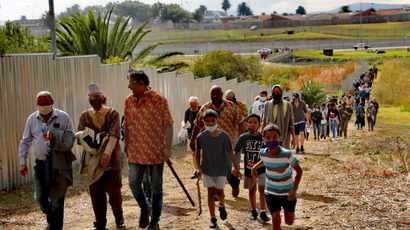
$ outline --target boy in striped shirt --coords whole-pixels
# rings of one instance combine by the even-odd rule
[[[284,210],[284,215],[286,224],[291,225],[293,224],[295,215],[296,199],[296,194],[303,172],[299,164],[299,160],[295,157],[293,151],[281,147],[279,142],[280,130],[277,125],[269,124],[263,130],[263,138],[267,148],[260,149],[260,156],[261,160],[252,168],[252,175],[255,182],[257,175],[257,169],[264,166],[266,169],[265,196],[268,208],[272,216],[273,230],[281,230],[281,218],[280,214],[282,207]],[[296,170],[296,176],[293,180],[293,170]]]

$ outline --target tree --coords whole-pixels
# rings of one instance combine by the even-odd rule
[[[134,64],[141,63],[147,63],[151,65],[161,65],[162,68],[165,68],[164,60],[169,57],[182,54],[179,52],[166,53],[158,57],[147,60],[147,56],[149,56],[154,49],[160,45],[159,43],[150,45],[135,55],[134,51],[147,34],[152,31],[146,29],[148,22],[144,23],[137,28],[130,26],[131,17],[125,18],[120,16],[116,18],[114,24],[110,25],[113,9],[111,9],[102,16],[99,13],[96,17],[93,12],[89,11],[87,15],[76,14],[72,16],[62,18],[58,23],[59,24],[56,31],[57,35],[57,46],[62,55],[77,55],[98,54],[103,63],[108,63],[126,61],[130,61]]]
[[[20,19],[22,21],[26,21],[27,19],[28,18],[24,15],[22,15]]]
[[[347,5],[343,5],[345,6],[342,6],[339,12],[342,13],[348,13],[353,12],[349,9],[351,8]]]
[[[311,106],[313,106],[315,104],[320,104],[326,99],[326,95],[323,90],[323,86],[319,83],[315,81],[311,81],[311,80],[302,85],[302,98],[305,102],[307,104]]]
[[[171,21],[174,23],[189,22],[192,16],[189,12],[183,9],[180,5],[176,4],[168,4],[170,5],[165,5],[161,10],[161,21]]]
[[[253,15],[253,13],[249,6],[244,2],[243,2],[238,5],[238,11],[237,9],[238,16],[249,16]]]
[[[225,12],[226,16],[227,15],[227,11],[231,8],[231,4],[229,0],[223,0],[222,4],[222,8]]]
[[[136,22],[142,22],[152,18],[152,10],[150,5],[136,1],[132,1],[128,0],[127,1],[114,3],[112,7],[111,4],[107,5],[109,8],[114,7],[114,14],[125,17],[132,17],[133,21]]]
[[[296,14],[302,15],[306,15],[306,11],[304,7],[302,6],[298,6],[298,8],[296,10]]]
[[[57,18],[64,17],[72,15],[79,13],[82,13],[82,11],[79,5],[77,4],[75,4],[70,7],[66,8],[66,10],[65,11],[60,13],[57,17]]]
[[[0,56],[6,53],[10,53],[33,52],[47,52],[49,48],[49,43],[47,43],[41,38],[34,37],[27,28],[21,26],[21,25],[7,21],[5,25],[0,27]]]
[[[194,19],[199,22],[201,22],[203,19],[207,11],[207,10],[206,6],[202,5],[197,9],[196,9],[194,13],[193,14],[193,19]]]
[[[232,79],[237,78],[238,80],[259,79],[261,74],[261,63],[258,57],[244,57],[237,55],[230,51],[219,50],[215,51],[212,51],[202,56],[195,59],[192,67],[192,71],[195,76],[200,78],[209,76],[213,79],[224,77],[228,79]]]

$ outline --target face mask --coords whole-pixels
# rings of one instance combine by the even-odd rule
[[[266,97],[260,97],[260,99],[259,100],[263,102],[267,101],[266,100]]]
[[[217,128],[217,124],[216,124],[212,126],[206,126],[205,129],[206,130],[210,132],[214,132]]]
[[[47,106],[38,106],[38,110],[41,115],[45,115],[50,114],[53,110],[53,106],[51,105]]]
[[[101,99],[92,99],[94,100],[89,100],[90,105],[92,106],[95,111],[97,111],[101,109],[102,108],[102,104],[103,104]]]
[[[281,100],[282,98],[282,94],[273,94],[272,96],[274,100]]]
[[[275,149],[276,148],[280,145],[279,141],[268,141],[270,142],[265,142],[267,148],[271,149]]]

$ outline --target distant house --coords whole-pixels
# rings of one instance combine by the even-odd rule
[[[19,20],[16,20],[12,22],[20,25],[26,28],[30,31],[32,35],[37,36],[43,36],[47,34],[49,30],[47,26],[42,19],[23,19]]]
[[[356,18],[361,17],[365,17],[376,16],[380,16],[376,10],[372,8],[364,11],[362,11],[357,13],[352,16]]]
[[[203,18],[204,21],[206,22],[210,22],[219,21],[223,18],[227,16],[224,11],[214,10],[207,10]]]
[[[410,8],[402,8],[398,9],[390,9],[378,10],[377,13],[378,15],[383,16],[387,16],[403,14],[410,14]]]

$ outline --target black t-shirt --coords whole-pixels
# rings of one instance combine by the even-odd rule
[[[251,170],[254,165],[260,161],[260,156],[259,154],[260,150],[264,145],[263,139],[261,134],[259,132],[255,135],[253,135],[248,132],[242,134],[236,144],[235,148],[235,152],[239,152],[245,154],[244,162],[245,176],[250,177],[251,177]],[[257,170],[258,175],[265,173],[265,167],[262,167]]]

